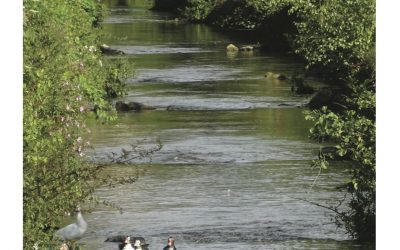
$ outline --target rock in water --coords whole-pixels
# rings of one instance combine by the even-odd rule
[[[126,54],[124,52],[119,50],[113,49],[109,46],[105,44],[101,44],[103,45],[100,45],[100,50],[103,54],[114,55],[122,55]]]
[[[232,44],[228,44],[230,45],[227,45],[226,50],[231,52],[234,51],[239,51],[239,48]]]
[[[130,111],[150,110],[156,109],[154,107],[148,106],[141,103],[136,102],[132,102],[126,103],[121,101],[117,101],[115,105],[116,110],[119,111],[123,112]]]
[[[277,74],[272,72],[268,72],[265,74],[265,78],[269,79],[273,79],[284,80],[287,78],[286,76],[282,74]]]
[[[254,49],[254,47],[249,45],[245,46],[240,47],[240,51],[253,51]]]

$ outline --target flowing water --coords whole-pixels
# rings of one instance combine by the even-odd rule
[[[143,236],[150,245],[150,249],[162,249],[169,235],[176,237],[177,249],[366,249],[347,238],[344,232],[332,223],[332,212],[301,200],[306,199],[326,205],[334,205],[343,195],[334,188],[347,177],[343,166],[334,166],[320,175],[314,187],[313,183],[319,172],[309,166],[320,146],[307,138],[310,123],[304,120],[303,107],[309,97],[294,96],[287,81],[264,79],[265,72],[270,71],[290,75],[302,71],[303,65],[290,57],[259,52],[227,54],[225,48],[228,43],[243,42],[245,38],[220,33],[205,25],[181,23],[168,14],[149,11],[151,1],[109,1],[111,16],[104,21],[104,31],[112,37],[108,42],[112,47],[126,52],[125,57],[135,62],[136,75],[128,81],[132,91],[122,100],[140,102],[156,108],[136,113],[120,113],[117,123],[105,125],[92,124],[92,144],[95,150],[87,153],[99,161],[111,152],[120,153],[122,148],[128,149],[138,143],[144,148],[151,148],[160,140],[163,145],[161,150],[151,155],[151,159],[134,159],[131,164],[113,166],[106,171],[113,176],[125,176],[138,175],[140,179],[136,183],[100,188],[95,194],[122,207],[123,213],[107,208],[98,208],[85,216],[90,228],[81,242],[85,249],[118,249],[117,244],[103,242],[107,237],[120,234]]]

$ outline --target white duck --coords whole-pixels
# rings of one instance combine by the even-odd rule
[[[60,239],[65,240],[76,240],[82,237],[83,235],[86,231],[88,226],[81,213],[80,207],[78,206],[76,210],[77,213],[76,222],[58,230],[56,234]]]

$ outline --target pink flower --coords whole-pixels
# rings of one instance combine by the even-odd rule
[[[61,116],[61,122],[64,122],[65,121],[65,117],[63,116]]]
[[[78,137],[77,140],[78,144],[79,143],[82,141],[82,137]]]
[[[81,106],[79,110],[81,111],[79,112],[84,112],[84,110],[85,110],[83,106]]]
[[[82,99],[82,97],[80,95],[76,97],[77,102],[78,101],[81,101]]]

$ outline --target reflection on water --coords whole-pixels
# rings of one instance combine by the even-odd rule
[[[334,187],[347,176],[343,166],[336,166],[321,174],[316,185],[310,190],[318,172],[310,167],[310,163],[319,147],[306,137],[311,123],[305,122],[302,107],[310,97],[293,96],[288,81],[264,79],[264,73],[270,71],[291,75],[302,70],[301,64],[286,56],[267,55],[260,52],[231,54],[225,52],[225,45],[236,41],[203,25],[184,24],[175,21],[172,15],[148,11],[151,1],[108,1],[112,15],[105,20],[105,32],[120,39],[107,41],[111,46],[124,51],[129,59],[136,63],[136,75],[127,81],[132,90],[123,101],[138,101],[157,109],[136,113],[120,113],[118,122],[101,126],[93,120],[91,140],[94,149],[86,153],[96,160],[105,159],[109,152],[119,152],[140,140],[143,147],[152,147],[159,138],[163,144],[162,150],[153,154],[151,162],[137,159],[126,165],[113,166],[106,170],[108,175],[119,176],[139,175],[139,181],[129,185],[101,188],[95,192],[98,196],[123,207],[123,214],[111,209],[99,208],[85,217],[89,224],[89,231],[81,241],[86,249],[117,249],[117,244],[103,242],[108,236],[121,234],[143,236],[150,245],[150,249],[161,249],[170,235],[175,236],[178,249],[369,249],[348,239],[342,229],[338,229],[331,221],[332,212],[300,200],[304,198],[327,205],[335,205],[335,201],[343,196]]]

